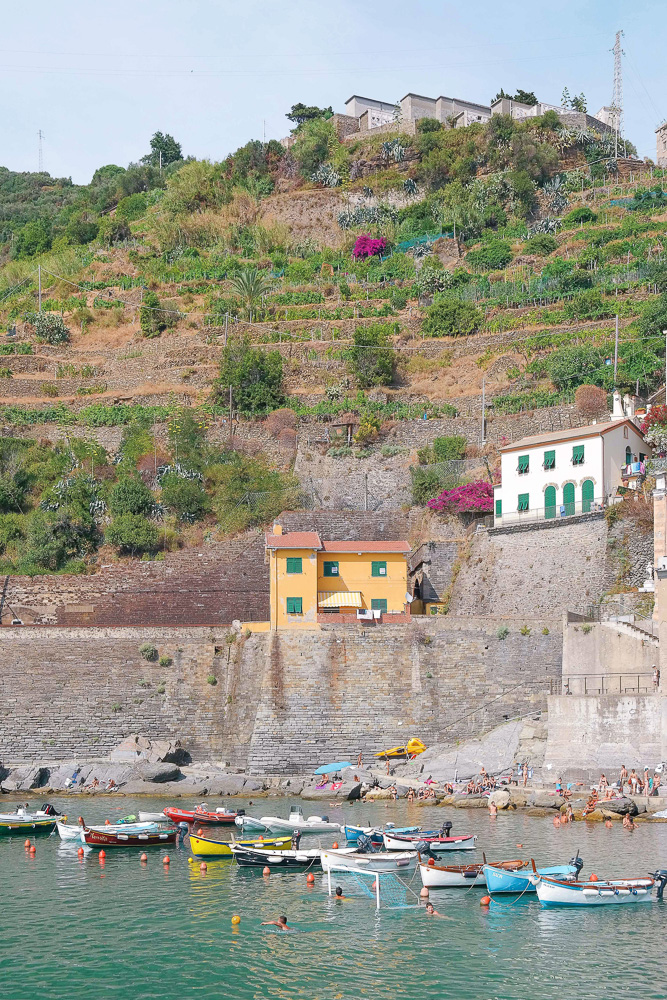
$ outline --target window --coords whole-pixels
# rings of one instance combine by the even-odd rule
[[[379,577],[387,575],[387,566],[386,561],[372,561],[372,577]]]
[[[324,561],[323,566],[323,577],[330,577],[339,576],[339,563],[336,561]]]
[[[584,464],[584,445],[573,446],[572,465],[580,465]]]
[[[518,497],[518,504],[517,511],[525,511],[529,510],[529,494],[520,494]]]
[[[495,502],[495,514],[496,518],[502,518],[502,500],[498,499]]]
[[[575,487],[573,483],[566,483],[563,488],[563,505],[562,512],[564,516],[572,516],[575,512]]]
[[[645,461],[646,457],[645,453],[643,453],[639,452],[639,461],[640,463]]]
[[[625,464],[627,465],[631,464],[632,460],[632,454],[630,446],[626,446],[625,455]]]
[[[286,570],[287,574],[302,574],[302,557],[288,557],[286,560]]]
[[[582,512],[587,513],[591,511],[594,498],[594,484],[592,480],[586,479],[582,484],[581,493],[582,491]]]
[[[529,469],[529,455],[524,455],[518,457],[518,470],[519,474],[523,474],[528,473]]]
[[[548,486],[545,490],[544,496],[545,510],[545,519],[553,519],[556,515],[556,489],[552,486]]]
[[[371,609],[387,613],[387,599],[371,599]]]
[[[302,597],[286,597],[286,614],[302,614]]]
[[[555,450],[544,451],[544,459],[543,466],[545,470],[555,469]]]

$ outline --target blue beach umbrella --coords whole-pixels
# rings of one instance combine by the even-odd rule
[[[338,762],[320,766],[314,773],[316,775],[322,775],[337,771],[347,767],[354,766],[349,762]]]

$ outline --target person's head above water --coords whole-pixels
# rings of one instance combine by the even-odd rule
[[[342,889],[339,885],[335,891],[335,895],[338,897],[342,897],[343,894]]]
[[[428,912],[432,912],[434,909],[433,903],[429,902],[426,905],[426,911]]]

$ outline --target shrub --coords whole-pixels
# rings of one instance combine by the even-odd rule
[[[172,665],[173,661],[171,657],[167,655],[163,655],[159,657],[159,665],[164,668],[164,667],[168,667]]]
[[[443,461],[463,459],[465,455],[467,444],[467,440],[464,436],[458,435],[440,436],[434,439],[432,447],[435,461],[439,462]]]
[[[158,656],[158,650],[156,646],[150,643],[146,642],[139,647],[139,654],[147,661],[152,662],[156,660]]]
[[[97,530],[92,518],[75,518],[62,511],[48,512],[39,510],[34,512],[30,517],[27,534],[27,561],[45,570],[56,571],[62,568],[68,561],[87,553],[94,549],[99,539]]]
[[[156,292],[149,291],[144,294],[140,311],[140,326],[143,336],[147,338],[153,338],[158,336],[166,329],[174,324],[175,318],[173,313],[163,310]]]
[[[58,396],[59,391],[58,386],[51,382],[45,382],[40,385],[40,391],[45,395],[52,398]]]
[[[429,469],[428,465],[411,470],[411,480],[412,500],[415,505],[425,505],[442,487],[442,481],[440,473],[435,470]]]
[[[208,497],[203,487],[199,481],[190,479],[184,479],[174,475],[169,475],[163,479],[161,501],[167,508],[175,512],[181,521],[192,523],[202,518],[209,508]]]
[[[407,305],[408,297],[403,291],[394,290],[390,297],[390,303],[393,309],[398,310],[404,309]]]
[[[127,513],[116,517],[106,530],[106,540],[121,552],[132,554],[155,551],[159,545],[159,529],[140,514]]]
[[[146,195],[142,193],[136,193],[119,200],[116,211],[116,218],[128,221],[133,221],[139,219],[146,213],[147,203]]]
[[[364,444],[377,439],[381,424],[379,419],[371,414],[365,414],[361,420],[357,432],[354,436],[355,443]],[[364,457],[359,451],[356,457]]]
[[[154,499],[153,495],[146,485],[138,478],[123,477],[114,487],[110,494],[108,506],[113,516],[117,517],[126,514],[140,515],[148,513],[154,505]]]
[[[542,256],[546,256],[554,251],[558,248],[558,242],[552,235],[546,233],[533,236],[526,242],[525,247],[530,253]]]
[[[429,307],[421,332],[426,336],[432,337],[466,335],[476,332],[483,323],[483,315],[479,309],[472,304],[453,299],[439,298]]]
[[[503,640],[507,638],[509,634],[509,628],[506,626],[500,626],[497,630],[496,635],[498,639]]]
[[[8,544],[24,537],[25,533],[24,525],[22,516],[17,513],[8,513],[4,514],[0,514],[0,554],[4,552]]]
[[[531,629],[527,625],[523,625],[520,630],[520,634],[524,636],[527,636],[531,634]]]
[[[383,253],[387,245],[386,239],[382,238],[374,238],[367,234],[363,234],[357,237],[352,253],[356,259],[361,260],[380,255]]]
[[[427,506],[431,509],[438,512],[452,511],[458,513],[470,513],[481,514],[490,513],[493,508],[493,486],[484,480],[463,485],[452,490],[445,490],[437,497],[427,502]]]
[[[350,352],[351,369],[361,387],[365,388],[377,385],[386,385],[391,383],[394,375],[395,355],[388,335],[398,332],[398,324],[375,323],[368,326],[357,326],[354,331],[354,342]]]
[[[598,215],[585,205],[574,209],[563,217],[563,225],[568,228],[584,223],[596,221]]]
[[[283,370],[283,362],[281,354],[277,351],[266,351],[252,348],[247,341],[233,341],[224,348],[220,369],[220,375],[215,384],[215,395],[224,406],[228,401],[229,386],[232,387],[233,401],[237,409],[244,415],[250,416],[263,415],[281,407],[284,402],[284,395],[282,386]]]
[[[589,422],[603,415],[607,411],[608,407],[607,394],[605,390],[597,386],[588,384],[582,384],[576,390],[574,399],[576,407],[581,416]]]
[[[69,342],[70,338],[70,332],[65,323],[61,314],[49,312],[44,312],[40,313],[34,313],[26,315],[26,321],[32,326],[37,340],[52,345],[57,345]]]
[[[207,677],[207,683],[212,686],[214,686],[218,684],[217,679],[214,674],[209,674]]]
[[[280,437],[282,431],[287,429],[291,430],[295,430],[297,425],[297,416],[295,412],[288,408],[281,408],[274,411],[268,415],[264,423],[265,428],[272,437],[276,438]]]
[[[577,291],[583,289],[587,289],[592,287],[592,276],[586,271],[580,269],[561,276],[558,283],[559,290],[566,293]]]
[[[0,378],[13,378],[13,373],[11,369],[7,367],[0,367]]]
[[[512,252],[510,246],[507,242],[500,239],[495,239],[485,242],[480,249],[469,251],[466,257],[466,261],[473,266],[489,270],[496,270],[504,268],[512,259]]]

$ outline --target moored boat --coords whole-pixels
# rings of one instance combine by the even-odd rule
[[[18,807],[15,813],[0,814],[0,835],[27,832],[40,833],[51,833],[56,823],[57,813],[53,806],[47,804],[40,809],[30,812],[23,806]]]
[[[320,852],[322,868],[326,870],[336,870],[362,873],[366,872],[387,873],[411,872],[415,870],[418,856],[416,851],[391,852],[379,851],[369,853],[346,848],[334,850],[324,850]]]
[[[634,878],[603,880],[590,880],[582,882],[560,880],[543,874],[538,871],[530,876],[530,880],[541,904],[545,906],[580,906],[623,905],[651,901],[653,888],[657,882],[653,876]]]
[[[163,812],[156,812],[142,811],[140,810],[138,814],[138,820],[141,822],[152,822],[165,824],[170,822],[169,818]]]
[[[197,857],[232,857],[232,847],[242,847],[250,849],[282,850],[288,848],[292,841],[291,835],[272,838],[264,838],[246,839],[229,842],[221,842],[191,833],[189,838],[191,853]]]
[[[370,837],[371,841],[374,845],[382,846],[383,841],[382,839],[384,832],[398,835],[419,833],[419,826],[397,828],[389,822],[384,828],[379,828],[370,826],[366,827],[347,825],[342,826],[341,829],[346,839],[350,843],[356,843],[359,837]]]
[[[444,888],[477,886],[481,888],[486,888],[483,863],[467,865],[458,865],[450,866],[438,865],[432,858],[427,862],[423,861],[420,854],[418,865],[423,886],[430,888]],[[517,870],[527,866],[528,862],[520,860],[494,862],[494,867],[506,870]]]
[[[437,832],[430,831],[423,833],[400,835],[393,833],[383,833],[384,848],[389,851],[405,850],[411,847],[416,848],[417,844],[425,844],[430,852],[443,852],[448,851],[471,850],[476,849],[477,835],[444,836]]]
[[[234,823],[238,814],[237,812],[231,812],[223,808],[220,808],[213,811],[198,807],[193,810],[187,810],[169,806],[164,809],[164,815],[170,820],[175,823],[184,822],[190,824],[199,823],[203,825],[228,825]]]
[[[167,844],[174,844],[181,831],[176,828],[172,828],[138,831],[130,831],[90,829],[86,827],[83,831],[83,839],[86,844],[95,847],[137,847],[144,848],[150,846],[163,846]]]
[[[261,817],[260,822],[269,830],[274,833],[293,832],[298,831],[304,834],[338,833],[342,830],[340,824],[330,822],[327,816],[313,816],[305,817],[301,808],[297,806],[292,808],[288,819],[272,816]]]
[[[491,894],[535,892],[535,886],[531,880],[531,876],[535,873],[531,870],[528,862],[522,862],[522,868],[512,871],[484,862],[483,869],[488,890]],[[583,865],[582,859],[578,855],[568,864],[543,867],[537,869],[536,874],[571,881],[576,880]]]
[[[301,868],[320,864],[320,849],[279,850],[257,849],[231,844],[230,848],[235,859],[240,866],[262,867],[267,866],[271,868]]]
[[[91,825],[88,829],[95,831],[107,833],[112,832],[119,832],[123,833],[132,832],[138,832],[157,831],[159,827],[158,823],[147,822],[132,823],[120,822],[115,824]],[[56,826],[61,840],[79,840],[84,842],[83,833],[86,828],[82,825],[69,824],[65,821],[57,821]]]

